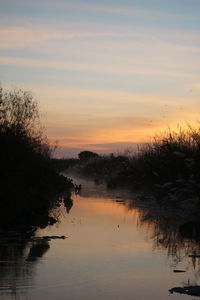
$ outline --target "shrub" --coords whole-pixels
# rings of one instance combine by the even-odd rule
[[[80,163],[77,165],[76,170],[84,175],[93,178],[97,181],[105,181],[109,187],[114,187],[143,188],[149,188],[162,194],[178,194],[184,197],[196,196],[200,197],[200,126],[193,127],[189,125],[185,130],[181,129],[176,131],[168,130],[163,135],[154,137],[152,142],[139,147],[138,152],[131,155],[120,155],[98,156],[97,158],[88,160],[86,162],[80,159]]]
[[[81,161],[86,161],[97,158],[99,155],[97,153],[90,151],[83,151],[79,153],[78,156]]]
[[[40,123],[40,118],[38,106],[31,93],[20,90],[6,91],[5,92],[1,86],[0,91],[0,164],[1,168],[0,177],[1,184],[0,195],[0,207],[5,216],[9,216],[13,224],[24,222],[34,222],[40,216],[48,214],[48,210],[51,206],[52,200],[58,192],[66,186],[70,186],[70,181],[63,176],[59,175],[52,166],[51,159],[51,148],[45,135]],[[5,221],[1,216],[0,224]]]

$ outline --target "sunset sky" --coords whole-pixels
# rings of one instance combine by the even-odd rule
[[[119,151],[137,143],[149,141],[153,135],[168,127],[174,128],[179,124],[183,127],[187,122],[194,123],[200,120],[200,0],[98,0],[73,1],[65,0],[0,0],[0,80],[5,88],[19,88],[32,91],[40,105],[43,121],[47,129],[47,135],[51,141],[58,140],[61,147],[57,155],[64,156],[76,155],[81,150],[86,150],[98,151],[102,153]]]

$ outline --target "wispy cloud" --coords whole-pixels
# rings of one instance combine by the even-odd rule
[[[180,104],[184,104],[186,100],[189,103],[193,103],[192,98],[187,97],[183,98],[183,97],[172,96],[151,94],[129,92],[125,91],[122,91],[107,89],[81,88],[77,86],[78,87],[67,87],[60,85],[49,86],[47,85],[25,85],[24,83],[23,87],[29,90],[33,90],[36,94],[40,98],[48,100],[49,105],[53,105],[57,106],[56,102],[51,100],[59,99],[62,105],[69,105],[67,100],[74,99],[79,99],[79,105],[83,104],[88,110],[87,103],[91,106],[93,102],[96,105],[101,105],[108,104],[106,105],[120,103],[126,107],[132,103],[141,105],[143,109],[145,109],[145,105],[149,104],[153,106],[155,105],[162,104],[169,105],[172,109],[174,105]],[[75,110],[77,115],[84,111],[80,110]],[[70,103],[76,105],[76,102],[72,101]],[[71,110],[69,114],[73,113]],[[103,112],[106,114],[106,111]]]
[[[148,19],[151,18],[162,18],[160,19],[167,18],[176,19],[176,20],[180,18],[188,20],[189,19],[198,19],[198,17],[194,15],[186,14],[181,13],[167,12],[163,10],[159,10],[155,8],[149,9],[142,8],[133,4],[131,5],[126,5],[124,4],[120,5],[116,3],[112,4],[105,4],[93,1],[94,2],[82,1],[60,0],[56,2],[52,0],[41,0],[37,2],[37,6],[41,7],[45,7],[47,6],[52,9],[64,9],[69,10],[69,9],[77,11],[78,10],[89,13],[105,13],[113,15],[121,15],[133,17],[143,17]],[[35,7],[36,3],[32,1],[28,2],[25,0],[17,0],[20,4],[29,6],[30,7]]]
[[[140,32],[136,32],[132,33],[124,32],[112,31],[107,29],[99,31],[100,30],[84,30],[80,28],[84,25],[78,25],[79,29],[72,29],[72,24],[67,24],[66,22],[65,26],[66,30],[58,28],[57,29],[49,27],[33,26],[14,26],[4,27],[0,28],[0,38],[1,42],[0,47],[1,49],[8,48],[19,48],[30,47],[42,42],[45,42],[51,40],[65,40],[75,38],[120,38],[124,37],[139,38],[144,37],[144,34]]]
[[[167,120],[167,121],[160,116],[160,117],[153,116],[152,118],[142,116],[114,118],[112,117],[109,119],[103,117],[95,119],[88,123],[83,119],[79,120],[78,124],[70,120],[71,124],[75,124],[75,127],[71,126],[70,130],[57,130],[58,135],[56,135],[56,130],[54,136],[50,136],[53,140],[58,139],[61,145],[65,146],[76,147],[82,147],[89,144],[98,146],[99,144],[118,143],[124,143],[143,142],[150,141],[152,137],[156,134],[162,133],[168,126],[172,129],[176,129],[178,123],[182,128],[187,126],[187,121],[192,124],[198,121],[196,112],[196,119],[195,116],[195,111],[191,112],[174,110]],[[49,128],[52,126],[49,124]],[[187,118],[185,119],[185,115]],[[66,128],[68,127],[66,124]]]
[[[68,30],[59,29],[35,27],[20,27],[14,26],[10,27],[0,28],[0,42],[1,40],[0,47],[1,49],[12,48],[18,48],[31,47],[40,43],[45,42],[51,40],[63,40],[75,38],[92,38],[97,37],[95,38],[104,37],[106,38],[111,37],[119,37],[120,35],[119,33],[102,31],[101,32],[95,31],[72,30],[74,31]]]
[[[4,49],[9,48],[21,48],[35,46],[33,45],[51,40],[62,40],[71,39],[77,37],[106,37],[115,36],[115,33],[110,32],[75,31],[54,29],[50,28],[30,27],[31,28],[19,27],[8,27],[4,28],[0,28],[0,39],[1,41],[0,48]]]
[[[193,15],[193,16],[181,13],[179,14],[180,13],[167,12],[154,9],[149,9],[139,8],[133,5],[129,6],[125,5],[119,5],[115,4],[115,5],[91,3],[84,2],[84,4],[81,2],[76,2],[69,1],[66,5],[73,8],[86,11],[95,12],[114,14],[140,18],[143,17],[147,19],[155,18],[159,18],[161,19],[166,18],[177,19],[198,19],[198,17]],[[61,2],[64,6],[65,5],[63,1]]]
[[[163,123],[157,122],[152,127],[145,125],[147,124],[142,125],[142,119],[140,122],[141,126],[137,125],[127,126],[120,127],[120,125],[106,128],[102,129],[100,125],[94,130],[90,131],[90,128],[88,128],[87,133],[73,132],[73,129],[70,135],[66,136],[65,134],[58,136],[55,135],[50,137],[52,141],[58,140],[60,145],[63,146],[74,147],[74,148],[78,147],[79,148],[87,145],[91,145],[91,148],[103,147],[99,144],[114,143],[118,143],[123,144],[121,143],[145,142],[149,140],[153,135],[156,132],[160,129]],[[77,138],[72,138],[74,133]]]
[[[134,65],[130,66],[117,65],[117,66],[113,64],[109,65],[105,65],[101,64],[101,65],[90,63],[92,64],[82,63],[75,63],[63,61],[41,60],[25,58],[9,57],[4,56],[0,56],[0,64],[5,65],[11,65],[27,67],[36,68],[48,68],[66,70],[85,71],[92,72],[96,72],[120,74],[127,74],[150,75],[172,77],[197,78],[193,74],[189,74],[186,72],[182,72],[170,71],[162,69],[157,69],[139,68],[138,66],[134,67]]]
[[[0,48],[19,48],[30,47],[34,45],[48,40],[53,39],[71,38],[73,36],[69,33],[66,33],[55,31],[36,28],[32,28],[16,27],[9,27],[7,28],[1,28],[0,31],[0,39],[1,41]]]
[[[128,143],[145,141],[156,132],[168,125],[175,126],[178,122],[196,120],[200,111],[198,100],[199,89],[200,49],[199,19],[198,12],[192,9],[185,14],[187,5],[180,0],[171,7],[166,1],[166,10],[156,0],[157,6],[152,4],[151,9],[148,0],[141,3],[132,1],[118,1],[44,0],[31,1],[23,0],[5,0],[1,13],[0,30],[0,51],[1,76],[16,83],[23,83],[22,88],[26,88],[26,82],[29,89],[34,92],[42,107],[47,113],[44,118],[47,124],[48,136],[52,139],[59,139],[61,144],[78,148],[87,146],[93,149],[101,148],[111,143]]]
[[[65,24],[65,31],[64,29],[36,26],[30,26],[26,27],[20,26],[4,27],[0,28],[0,39],[1,41],[0,48],[17,48],[30,47],[42,42],[45,42],[51,40],[65,40],[75,38],[97,38],[98,47],[118,47],[122,48],[133,47],[146,47],[149,49],[154,49],[154,51],[158,48],[160,50],[187,51],[200,53],[200,47],[197,47],[181,44],[181,41],[186,41],[190,40],[198,42],[200,38],[200,35],[184,31],[180,32],[165,30],[160,30],[157,28],[136,28],[133,33],[129,28],[116,27],[102,30],[92,30],[88,28],[83,31],[81,24],[79,25],[79,29],[72,29],[70,24]],[[126,40],[126,43],[122,43],[122,40]]]
[[[46,86],[40,87],[37,86],[33,89],[39,99],[41,99],[44,107],[48,109],[46,123],[48,130],[48,136],[52,141],[59,140],[59,145],[75,148],[83,148],[87,145],[91,144],[90,150],[100,149],[99,144],[112,143],[119,143],[146,142],[155,134],[169,126],[174,129],[178,123],[185,125],[187,121],[198,121],[198,117],[200,108],[196,107],[192,111],[183,106],[186,102],[189,109],[192,104],[192,99],[186,99],[171,97],[160,97],[152,95],[146,95],[108,90],[97,90],[63,87],[59,86],[55,87]],[[165,103],[170,107],[164,108],[158,113],[158,107]],[[162,113],[166,113],[166,118],[163,118]],[[178,109],[178,105],[183,107]]]

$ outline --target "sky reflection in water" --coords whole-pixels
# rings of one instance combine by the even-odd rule
[[[0,247],[0,260],[1,264],[0,273],[0,299],[32,299],[56,299],[60,300],[71,299],[169,299],[169,294],[172,299],[188,299],[189,296],[176,293],[170,295],[169,289],[176,287],[181,287],[189,285],[195,285],[199,283],[199,258],[191,258],[187,256],[195,252],[200,254],[198,242],[189,240],[181,237],[177,230],[177,224],[172,215],[166,216],[161,212],[156,215],[151,213],[151,209],[145,207],[144,203],[138,206],[136,202],[128,200],[123,201],[124,197],[120,198],[118,192],[107,192],[100,186],[88,185],[84,187],[84,182],[82,195],[74,196],[73,201],[67,208],[63,205],[55,212],[60,215],[60,223],[42,230],[38,230],[37,235],[41,236],[50,235],[64,235],[69,238],[62,240],[52,240],[48,242],[32,245],[28,243],[22,247]],[[173,269],[184,269],[186,273],[174,273]]]

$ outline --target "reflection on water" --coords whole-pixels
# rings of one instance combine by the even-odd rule
[[[155,203],[153,199],[133,199],[124,191],[107,191],[103,185],[96,185],[90,182],[81,180],[82,188],[78,195],[74,195],[72,199],[66,195],[60,198],[60,207],[55,208],[53,214],[59,217],[60,222],[44,229],[39,229],[36,233],[37,238],[19,243],[13,242],[9,244],[0,244],[0,299],[18,299],[23,300],[48,299],[69,300],[90,299],[159,299],[185,299],[200,295],[200,250],[198,213],[183,212],[181,207],[170,206],[166,208]],[[47,236],[53,237],[50,242]],[[63,234],[68,238],[62,239]],[[53,240],[58,236],[62,238]]]
[[[186,277],[187,279],[181,287],[176,287],[169,289],[170,293],[177,293],[200,297],[200,286],[197,285],[200,283],[200,232],[199,211],[195,211],[191,209],[187,211],[179,206],[174,206],[174,204],[165,205],[161,205],[152,199],[142,199],[136,199],[135,201],[127,200],[124,204],[127,210],[137,210],[139,214],[139,218],[138,226],[147,228],[152,245],[152,249],[157,250],[166,250],[167,257],[170,261],[175,273],[181,273],[186,272]]]
[[[44,241],[44,242],[25,243],[19,246],[12,245],[4,246],[0,246],[0,275],[1,299],[26,299],[29,287],[33,284],[32,280],[34,276],[35,266],[39,259],[48,251],[49,247],[49,243]]]
[[[48,251],[50,246],[49,247],[49,243],[45,241],[41,241],[41,242],[35,244],[34,243],[30,249],[28,256],[26,260],[27,261],[35,261],[35,262],[40,258]]]
[[[173,259],[174,265],[176,265],[184,259],[193,253],[200,253],[200,236],[198,230],[198,223],[194,221],[190,221],[192,216],[185,215],[179,208],[168,207],[164,207],[160,206],[156,203],[140,202],[127,200],[125,205],[128,210],[137,210],[139,214],[139,222],[138,226],[149,228],[151,233],[151,240],[154,249],[167,249],[167,255]],[[198,216],[193,216],[193,220],[198,219]]]
[[[64,205],[66,209],[66,213],[67,211],[68,215],[73,205],[73,200],[70,198],[64,198]]]
[[[190,285],[182,287],[177,287],[170,289],[170,293],[174,294],[173,293],[185,294],[187,295],[200,297],[200,286],[194,285],[196,286],[188,286]]]

